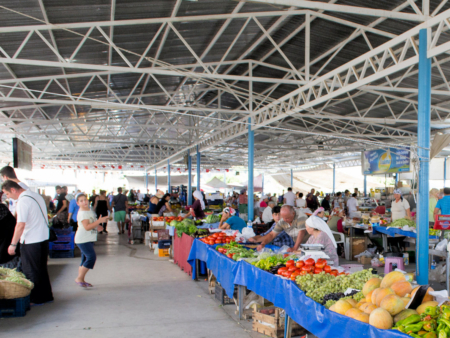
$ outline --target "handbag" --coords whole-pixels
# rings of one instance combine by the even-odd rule
[[[42,210],[40,205],[39,204],[36,200],[36,199],[30,196],[26,195],[23,196],[28,197],[32,199],[38,204],[39,208],[47,226],[49,229],[49,237],[48,241],[50,242],[54,242],[57,240],[57,236],[54,230],[50,227],[49,227],[48,220],[45,216]]]

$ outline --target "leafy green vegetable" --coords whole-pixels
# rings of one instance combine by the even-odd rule
[[[393,222],[388,226],[390,227],[401,228],[406,225],[410,227],[416,228],[416,224],[414,221],[403,218],[402,218]]]

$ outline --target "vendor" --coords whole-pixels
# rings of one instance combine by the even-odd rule
[[[248,239],[249,242],[255,243],[263,241],[265,236],[270,235],[276,225],[281,219],[280,211],[281,207],[279,206],[275,206],[271,209],[272,215],[273,220],[267,224],[271,225],[269,230],[262,234]],[[291,237],[284,230],[272,240],[272,244],[280,247],[284,246],[293,247],[295,243]]]
[[[198,190],[196,190],[193,194],[194,202],[193,204],[190,208],[190,212],[183,218],[185,218],[191,215],[193,217],[197,219],[201,219],[205,218],[205,214],[203,210],[205,209],[205,204],[202,193]]]
[[[444,191],[444,197],[437,202],[434,212],[435,216],[436,214],[449,215],[450,213],[450,188],[444,188],[443,193]]]
[[[273,221],[273,209],[275,206],[275,202],[269,200],[268,205],[264,210],[263,214],[262,215],[262,220],[264,224],[267,224]]]
[[[318,217],[322,219],[325,217],[325,209],[323,207],[319,207],[319,208],[315,210],[312,216],[314,216]]]
[[[259,207],[262,208],[266,208],[268,207],[269,199],[267,195],[263,195],[265,196],[262,196],[261,201],[259,204]]]
[[[356,200],[357,195],[355,192],[348,200],[346,204],[350,219],[351,218],[360,217],[357,212],[359,211],[359,208],[357,198]]]
[[[334,262],[334,266],[339,266],[339,258],[337,254],[337,245],[333,235],[329,227],[323,220],[318,217],[312,216],[306,220],[306,230],[310,236],[306,244],[320,244],[324,246],[324,251],[330,258]]]
[[[245,221],[235,215],[236,211],[232,208],[228,207],[226,207],[223,211],[222,217],[219,224],[219,229],[227,230],[225,229],[237,230],[242,233],[242,229],[246,227]]]
[[[170,201],[170,194],[166,193],[158,203],[156,207],[156,213],[157,213],[161,216],[162,216],[164,212],[172,212],[173,210],[171,209],[169,201]]]
[[[392,203],[391,207],[392,217],[392,221],[398,220],[399,219],[406,218],[411,220],[411,215],[409,202],[405,199],[402,196],[402,191],[399,189],[395,189],[393,193],[395,199]]]
[[[298,217],[295,210],[292,206],[285,205],[281,207],[280,214],[282,219],[278,222],[271,232],[264,237],[261,243],[257,248],[259,252],[264,246],[274,240],[275,237],[279,234],[284,231],[292,237],[296,234],[296,241],[293,247],[287,250],[290,252],[297,251],[301,243],[305,243],[309,235],[307,234],[305,225],[306,217]]]
[[[329,211],[331,210],[330,201],[330,196],[328,193],[325,198],[322,200],[321,207],[324,208],[325,211]]]
[[[147,211],[150,214],[156,214],[160,211],[157,210],[158,204],[160,200],[156,195],[151,197],[149,203],[149,207]]]

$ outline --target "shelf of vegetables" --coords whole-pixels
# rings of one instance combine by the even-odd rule
[[[195,239],[189,258],[190,263],[202,257],[228,294],[232,293],[235,285],[245,286],[282,309],[296,322],[318,337],[347,337],[353,335],[381,338],[408,337],[442,338],[450,336],[450,307],[438,308],[433,296],[427,293],[416,309],[406,309],[417,291],[401,272],[394,271],[381,278],[372,273],[372,269],[364,270],[350,274],[339,272],[322,260],[302,260],[294,255],[284,255],[268,252],[260,254],[247,249],[232,241],[223,245],[211,244],[206,239],[202,242]],[[435,315],[427,317],[431,312]]]

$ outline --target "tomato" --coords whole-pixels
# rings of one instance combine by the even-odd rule
[[[316,263],[315,266],[317,268],[323,269],[327,264],[328,263],[324,260],[319,259]]]
[[[305,271],[302,271],[298,274],[301,276],[305,275],[309,272]]]
[[[280,275],[285,271],[287,271],[287,267],[282,267],[278,269],[277,274],[281,274]]]
[[[233,255],[231,254],[227,254],[227,257],[232,259],[233,257]]]
[[[292,273],[290,277],[291,281],[294,281],[295,282],[297,276],[294,272],[293,275]]]
[[[231,241],[230,237],[229,239],[228,237],[226,240],[226,243],[230,243]]]
[[[295,266],[295,262],[292,260],[290,260],[286,262],[286,267],[289,267],[287,268],[294,266]]]
[[[330,273],[332,269],[331,268],[330,266],[326,265],[325,265],[323,269],[326,273]]]
[[[216,239],[215,242],[215,244],[221,244],[222,242],[222,240],[218,239]]]
[[[346,275],[346,273],[345,272],[341,272],[341,273],[338,274],[340,275]]]
[[[317,268],[317,266],[314,270],[314,274],[318,274],[322,272],[323,270],[321,268]]]
[[[224,233],[219,233],[219,236],[217,237],[226,237],[226,234]]]
[[[225,248],[219,247],[217,250],[218,252],[223,253],[224,249]]]
[[[331,275],[336,276],[338,275],[338,270],[332,270],[330,273]]]
[[[288,266],[288,271],[294,272],[294,271],[298,270],[298,268],[294,266],[290,266],[289,268]]]
[[[215,238],[219,237],[219,235],[220,234],[216,233],[211,236]]]
[[[288,271],[284,271],[282,274],[282,276],[287,277],[285,278],[290,278],[290,277],[292,273],[293,272]]]
[[[289,254],[284,254],[283,257],[285,258],[289,256]]]
[[[228,250],[227,249],[223,249],[223,253],[226,254]]]
[[[303,261],[297,261],[296,263],[296,267],[300,269],[305,265],[305,262]]]
[[[313,266],[315,263],[314,259],[310,258],[305,261],[305,265],[309,266]]]
[[[301,270],[306,272],[310,272],[313,268],[314,267],[306,265],[302,267]]]
[[[215,241],[213,240],[209,240],[209,244],[208,242],[209,245],[214,245],[215,243]]]

